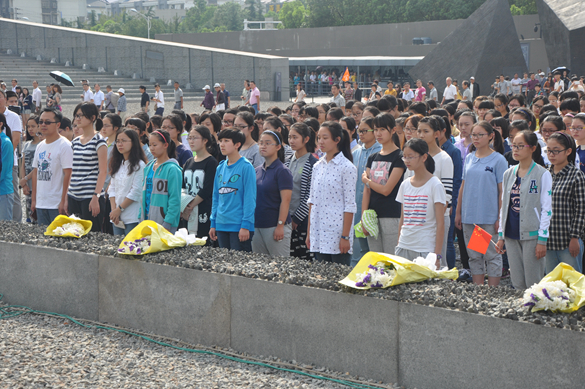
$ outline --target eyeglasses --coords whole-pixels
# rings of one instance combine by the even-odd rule
[[[353,117],[357,117],[363,114],[363,112],[358,112],[360,113],[351,113],[350,116]]]
[[[121,144],[131,142],[131,140],[125,140],[119,139],[121,140],[116,140],[115,143],[117,144]]]
[[[405,127],[404,130],[404,132],[409,133],[413,133],[417,131],[417,129],[413,127]]]
[[[359,134],[365,134],[369,132],[374,132],[374,129],[370,129],[368,130],[358,130]]]
[[[56,121],[39,120],[39,125],[43,125],[44,124],[49,125],[55,123],[60,123]]]
[[[292,112],[293,113],[297,113],[297,115],[300,111],[300,109],[295,109],[297,110],[293,109]]]
[[[199,137],[188,137],[188,139],[187,137],[188,141],[193,141],[200,140],[203,138]]]
[[[547,149],[546,152],[549,155],[553,155],[555,156],[562,152],[567,150],[568,149],[556,150],[551,150]]]
[[[518,151],[522,149],[528,147],[532,147],[529,145],[520,145],[512,144],[511,146],[513,149]]]
[[[558,131],[555,129],[551,130],[547,129],[542,129],[539,131],[543,134],[551,135],[552,134]]]
[[[233,127],[237,129],[242,130],[249,128],[249,126],[247,125],[234,125]]]
[[[85,117],[85,116],[77,114],[77,115],[74,116],[74,119],[80,119]]]
[[[536,104],[533,104],[533,109],[537,108],[539,109],[543,109],[541,108],[545,105]]]
[[[420,158],[420,155],[416,156],[410,157],[402,157],[401,159],[405,162],[407,162],[415,159]]]
[[[485,136],[489,135],[486,133],[482,133],[480,134],[471,134],[471,138],[476,139],[480,139],[484,136]]]
[[[165,131],[169,131],[171,129],[176,129],[176,127],[172,126],[162,126],[161,129]]]
[[[225,125],[229,126],[233,126],[234,122],[232,121],[224,120],[221,122]]]
[[[576,127],[572,126],[571,125],[570,130],[574,131],[579,132],[585,129],[585,127]]]
[[[257,143],[259,144],[257,145],[262,146],[275,146],[276,144],[277,143],[269,142],[265,142],[261,141]]]

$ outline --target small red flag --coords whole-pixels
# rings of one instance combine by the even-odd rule
[[[486,254],[488,248],[491,241],[492,236],[480,227],[476,225],[474,229],[471,237],[467,246],[467,248],[478,252],[482,254]]]
[[[342,77],[342,81],[346,82],[350,80],[350,76],[349,71],[347,66],[346,69]]]

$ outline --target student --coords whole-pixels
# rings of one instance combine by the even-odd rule
[[[73,126],[72,125],[71,120],[65,117],[63,117],[59,130],[59,134],[64,137],[71,142],[74,138]]]
[[[177,142],[173,141],[170,134],[164,130],[155,130],[149,137],[150,150],[155,159],[147,164],[144,169],[140,217],[143,220],[152,220],[159,224],[172,233],[176,231],[179,224],[180,214],[182,171],[177,161],[174,157]]]
[[[0,197],[0,220],[5,220],[9,221],[13,219],[13,199],[12,199],[14,191],[12,182],[13,178],[13,168],[14,160],[13,147],[11,137],[12,134],[10,128],[7,124],[7,120],[4,114],[0,114]]]
[[[182,168],[187,161],[193,156],[192,152],[187,148],[184,145],[181,140],[181,134],[183,131],[183,122],[179,116],[175,114],[170,114],[163,118],[162,126],[162,130],[167,132],[170,134],[171,138],[175,144],[176,159],[179,164]]]
[[[307,201],[309,205],[309,219],[308,234],[306,240],[307,245],[314,254],[317,260],[350,265],[352,251],[353,231],[353,218],[356,211],[355,194],[357,175],[357,170],[352,163],[352,159],[349,136],[338,123],[329,121],[322,124],[318,134],[318,142],[321,150],[325,155],[314,166],[311,185],[310,196]]]
[[[381,146],[381,150],[368,157],[366,168],[360,178],[365,185],[360,212],[361,217],[366,210],[371,209],[375,211],[378,219],[379,235],[377,240],[370,236],[363,227],[364,233],[367,237],[368,246],[370,251],[394,254],[398,240],[401,211],[400,203],[395,200],[403,178],[406,167],[402,158],[402,152],[397,145],[397,136],[395,132],[396,125],[394,117],[388,114],[380,114],[374,120],[374,133],[376,140]]]
[[[382,145],[377,142],[376,137],[374,133],[375,129],[375,119],[372,117],[364,117],[359,124],[358,131],[361,145],[358,144],[356,150],[352,150],[352,156],[354,164],[357,169],[357,177],[359,178],[356,182],[356,207],[361,212],[356,212],[354,218],[354,224],[357,224],[361,220],[362,200],[364,193],[365,184],[361,179],[363,174],[366,170],[369,157],[382,149]],[[354,238],[354,251],[352,257],[352,266],[355,266],[361,257],[370,250],[368,246],[368,240],[365,238]]]
[[[254,121],[254,116],[249,112],[239,112],[236,116],[233,127],[242,132],[245,137],[245,140],[241,146],[241,149],[238,154],[248,159],[255,168],[262,165],[264,161],[259,153],[259,147],[251,135],[259,132],[258,126]]]
[[[99,201],[107,175],[107,145],[102,136],[96,132],[95,127],[101,127],[102,123],[97,107],[91,102],[84,102],[77,105],[74,111],[75,122],[83,134],[72,141],[73,157],[73,167],[70,186],[68,192],[68,212],[86,220],[92,221],[92,231],[96,232],[101,231],[102,223],[100,216],[101,209]]]
[[[466,158],[463,169],[463,178],[460,190],[455,222],[457,227],[463,231],[466,245],[468,245],[476,225],[494,236],[499,229],[500,201],[502,197],[502,187],[503,175],[509,166],[502,154],[503,148],[501,135],[486,121],[480,121],[472,127],[471,136],[473,143],[470,153]],[[502,272],[502,256],[496,252],[494,244],[490,244],[485,255],[473,250],[468,250],[470,269],[474,283],[483,285],[487,261],[488,286],[498,286]],[[489,146],[493,141],[493,149]]]
[[[271,130],[265,130],[261,135],[259,143],[261,155],[265,160],[264,164],[256,168],[257,198],[255,213],[255,232],[252,242],[252,248],[255,253],[267,254],[273,257],[290,257],[290,246],[292,230],[289,210],[293,186],[293,178],[291,172],[283,163],[285,156],[281,134]]]
[[[125,124],[126,128],[132,129],[138,133],[141,147],[147,159],[147,162],[151,162],[154,158],[154,157],[150,151],[148,143],[148,134],[146,128],[146,122],[139,118],[127,118]]]
[[[512,285],[516,289],[526,289],[539,282],[544,275],[545,265],[546,246],[549,235],[549,227],[551,216],[551,200],[552,178],[549,171],[535,162],[533,157],[540,157],[541,153],[536,134],[530,131],[522,131],[515,136],[512,143],[513,151],[513,157],[519,164],[508,169],[504,174],[502,189],[502,203],[499,222],[499,238],[496,250],[499,254],[504,254],[504,242],[508,253]]]
[[[424,258],[430,253],[437,254],[437,266],[440,262],[440,257],[443,244],[446,197],[446,193],[443,184],[434,174],[434,161],[428,152],[428,144],[424,140],[415,138],[408,141],[405,145],[402,158],[407,169],[412,170],[414,175],[403,180],[396,195],[396,201],[402,204],[399,226],[399,236],[395,254],[406,259],[413,260],[420,256]]]
[[[38,123],[40,118],[37,115],[33,114],[26,123],[26,131],[27,129],[26,141],[23,152],[24,163],[20,163],[20,176],[21,177],[19,184],[23,189],[23,193],[26,197],[26,214],[27,222],[32,222],[33,220],[32,213],[30,209],[31,205],[32,175],[34,155],[37,147],[41,140],[41,135]]]
[[[572,137],[561,132],[552,134],[549,138],[547,144],[547,152],[551,165],[549,169],[552,176],[552,217],[550,221],[549,238],[547,242],[546,263],[546,273],[550,272],[561,262],[567,263],[578,271],[582,272],[581,263],[583,244],[581,238],[585,225],[585,176],[581,170],[575,166],[576,146]]]
[[[191,150],[195,153],[195,157],[189,159],[184,166],[183,175],[183,183],[182,185],[184,193],[194,198],[184,209],[181,214],[181,221],[189,230],[189,221],[192,213],[197,209],[196,236],[201,238],[209,235],[210,226],[210,218],[212,207],[212,197],[214,181],[218,164],[217,160],[212,156],[216,149],[216,145],[215,138],[210,130],[206,126],[198,125],[191,129],[188,139]]]
[[[441,181],[445,189],[447,202],[444,217],[444,227],[443,244],[441,253],[441,267],[447,267],[447,257],[446,253],[447,249],[448,233],[450,225],[450,217],[453,193],[454,169],[454,164],[449,155],[439,147],[438,139],[441,134],[441,125],[439,120],[444,120],[436,115],[422,118],[418,123],[417,134],[417,138],[424,140],[428,146],[428,154],[434,159],[434,170],[433,174]],[[411,177],[415,173],[411,170],[405,171],[405,178]]]
[[[44,138],[36,148],[33,163],[32,179],[31,212],[37,214],[37,221],[39,225],[48,225],[60,214],[67,215],[68,207],[68,190],[72,176],[73,158],[72,144],[64,137],[60,136],[58,131],[62,116],[61,111],[46,108],[41,111],[39,122],[40,131]]]
[[[288,161],[293,156],[294,152],[287,143],[288,141],[288,135],[289,131],[282,121],[278,118],[273,116],[269,116],[264,120],[262,131],[271,131],[280,133],[283,140],[282,146],[284,147],[284,162]]]
[[[472,144],[471,133],[472,128],[477,122],[477,118],[475,114],[471,111],[464,111],[456,114],[456,118],[458,126],[460,133],[460,138],[456,143],[455,141],[455,146],[459,149],[462,159],[462,163],[465,163],[465,160],[469,152],[469,150]],[[457,114],[459,115],[457,118]]]
[[[139,136],[133,129],[125,129],[117,134],[109,165],[109,171],[112,178],[109,187],[109,198],[111,206],[111,212],[109,212],[109,218],[113,226],[113,235],[126,235],[139,224],[140,203],[142,195],[142,184],[145,166],[147,161],[139,141]]]
[[[509,139],[514,139],[518,133],[529,130],[528,123],[524,120],[517,120],[509,123],[508,129]],[[513,166],[518,164],[517,160],[513,158],[513,151],[510,145],[510,151],[506,152],[504,155],[507,161],[509,166]],[[540,164],[539,159],[534,161]],[[501,120],[506,120],[505,118]],[[506,141],[503,142],[506,143]]]
[[[220,150],[227,158],[218,165],[214,181],[210,231],[209,236],[213,241],[217,240],[220,248],[252,252],[251,242],[254,234],[254,218],[256,203],[256,176],[254,168],[251,162],[238,152],[247,139],[243,132],[229,128],[220,132],[218,137],[220,142]],[[243,118],[238,114],[236,121]],[[248,128],[253,126],[247,124]]]
[[[576,143],[576,158],[577,156],[576,164],[579,169],[583,172],[585,172],[585,113],[579,113],[573,117],[572,122],[570,129],[570,132],[574,139]]]
[[[302,259],[313,259],[313,255],[307,247],[305,242],[308,229],[308,216],[309,208],[307,201],[309,197],[313,167],[318,160],[313,154],[315,146],[314,133],[305,123],[296,123],[291,128],[289,134],[289,143],[294,154],[289,161],[284,163],[292,172],[293,182],[293,187],[290,205],[290,212],[292,221],[291,244],[290,256]]]
[[[548,140],[553,133],[560,132],[566,132],[566,127],[564,123],[562,118],[555,113],[546,113],[541,116],[541,119],[539,132],[541,135],[543,141],[548,145]],[[548,158],[547,150],[547,146],[542,148],[542,158],[546,167],[550,166],[550,162]],[[577,151],[579,151],[579,147],[577,147]]]
[[[104,116],[102,120],[103,124],[100,133],[106,140],[107,147],[107,166],[110,166],[111,157],[115,144],[116,136],[118,132],[122,126],[122,120],[119,115],[110,113],[109,113]],[[110,182],[111,177],[109,173],[109,167],[108,169],[108,173],[106,177],[106,181],[104,185],[104,190],[106,190]],[[109,214],[109,211],[106,213]]]

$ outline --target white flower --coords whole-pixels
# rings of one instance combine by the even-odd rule
[[[133,241],[124,241],[123,243],[125,247],[118,249],[118,252],[124,254],[136,254],[140,255],[145,253],[151,245],[151,236],[147,236]]]
[[[53,232],[54,233],[58,235],[64,235],[67,233],[71,233],[78,237],[82,236],[85,232],[85,229],[80,223],[76,222],[70,222],[54,229]]]
[[[559,311],[559,310],[567,308],[574,302],[576,293],[562,281],[554,281],[535,284],[530,288],[525,291],[523,298],[523,305],[526,307],[532,307],[532,311],[541,310]]]

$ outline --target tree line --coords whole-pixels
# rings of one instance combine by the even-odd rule
[[[245,0],[245,8],[234,2],[228,2],[221,5],[208,5],[206,0],[195,0],[195,6],[188,9],[184,18],[176,16],[169,20],[151,19],[151,36],[162,33],[195,33],[237,31],[243,30],[245,19],[252,21],[262,21],[269,17],[283,22],[277,28],[303,28],[394,23],[403,23],[419,21],[465,19],[483,4],[485,0],[296,0],[283,3],[280,12],[264,12],[265,6],[258,0]],[[147,38],[148,33],[146,18],[125,11],[115,16],[98,15],[92,10],[86,21],[62,22],[64,26],[81,28],[95,31]],[[509,0],[512,15],[533,14],[537,13],[535,0]],[[155,14],[152,6],[144,14],[153,18]]]

